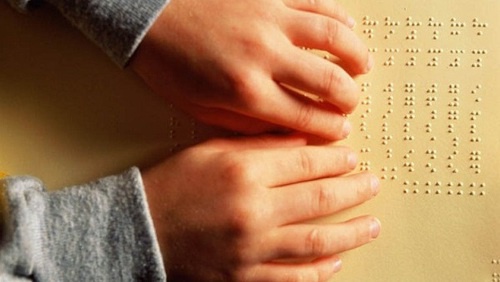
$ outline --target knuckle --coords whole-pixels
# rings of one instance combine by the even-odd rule
[[[323,71],[322,84],[323,82],[322,88],[328,93],[332,93],[340,86],[344,85],[345,83],[344,78],[338,74],[337,70],[336,69],[329,66]]]
[[[237,154],[230,152],[224,152],[219,154],[218,160],[221,165],[221,171],[224,181],[234,189],[240,187],[244,188],[250,185],[254,185],[257,180],[256,175],[255,168],[252,164],[243,153]]]
[[[298,161],[300,168],[301,171],[308,175],[311,175],[315,173],[315,166],[314,161],[312,157],[306,150],[302,149],[298,149],[297,151],[298,157]]]
[[[310,128],[313,122],[315,114],[315,109],[312,105],[306,104],[305,104],[300,107],[296,116],[296,120],[295,123],[298,128],[303,129]]]
[[[335,45],[336,44],[336,40],[339,35],[340,29],[339,22],[336,21],[328,18],[324,18],[323,21],[324,29],[326,34],[325,38],[326,42],[325,43],[331,46]]]
[[[340,204],[332,189],[323,183],[319,183],[316,191],[315,192],[313,206],[313,215],[315,216],[327,214],[335,210],[336,207]]]
[[[329,240],[323,236],[319,229],[315,228],[314,229],[310,231],[306,238],[305,243],[306,252],[309,252],[310,255],[315,256],[320,256],[328,253],[329,248],[330,248]]]
[[[227,223],[227,227],[228,231],[232,237],[239,238],[244,238],[248,236],[255,230],[256,222],[256,214],[252,208],[248,207],[248,205],[240,205],[235,206],[234,205],[230,212],[231,214]]]
[[[342,111],[349,113],[353,111],[359,102],[360,96],[360,92],[357,85],[351,77],[341,69],[335,67],[329,66],[323,71],[322,78],[321,83],[322,83],[321,87],[326,94],[330,95],[329,100],[337,102]]]
[[[241,99],[243,103],[250,103],[254,99],[255,99],[258,93],[258,87],[259,83],[256,82],[250,70],[243,70],[239,69],[233,73],[231,78],[232,84],[232,91],[238,94],[239,98]]]
[[[239,238],[244,241],[249,240],[266,224],[265,215],[265,211],[262,207],[261,203],[254,197],[250,195],[251,196],[240,197],[234,200],[232,205],[229,209],[229,218],[227,223],[227,227],[231,235],[236,238]]]

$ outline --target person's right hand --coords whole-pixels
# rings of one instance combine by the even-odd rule
[[[345,11],[332,0],[263,0],[241,1],[213,0],[171,0],[147,34],[130,63],[135,72],[139,74],[154,92],[166,98],[201,121],[245,133],[259,133],[284,129],[304,132],[332,140],[344,139],[351,129],[344,114],[352,112],[358,103],[359,89],[351,76],[368,72],[373,64],[367,48],[351,29],[354,23]],[[303,49],[302,46],[327,51],[339,59],[339,64],[325,60]],[[317,102],[305,97],[291,88],[310,93],[324,102]]]
[[[379,221],[371,216],[363,216],[344,222],[319,225],[309,223],[305,221],[332,214],[367,201],[379,192],[379,183],[376,177],[367,173],[344,175],[356,166],[356,155],[345,147],[326,147],[305,146],[305,140],[299,137],[274,137],[268,136],[229,140],[215,140],[190,148],[143,172],[143,178],[147,197],[169,280],[180,281],[325,281],[340,269],[339,253],[366,244],[378,236],[380,229]]]

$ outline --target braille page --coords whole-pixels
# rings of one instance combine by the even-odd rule
[[[361,104],[350,118],[354,126],[353,133],[345,143],[354,147],[360,155],[359,171],[370,171],[381,177],[382,191],[372,202],[344,214],[342,219],[367,212],[381,218],[383,228],[380,238],[370,245],[343,255],[345,269],[336,277],[338,281],[500,281],[500,113],[500,76],[499,67],[500,1],[412,1],[406,0],[390,1],[340,1],[357,19],[356,31],[368,45],[376,61],[376,65],[372,73],[358,79],[362,92]],[[330,217],[329,222],[339,219]]]
[[[368,245],[341,255],[345,265],[334,281],[500,281],[500,183],[498,171],[500,155],[499,74],[499,1],[395,1],[341,0],[342,4],[355,16],[358,23],[355,29],[369,46],[376,60],[375,68],[371,73],[358,79],[363,94],[357,111],[349,117],[355,128],[346,143],[356,149],[361,157],[358,171],[368,170],[380,176],[382,183],[381,193],[370,202],[324,221],[335,222],[364,214],[374,214],[380,218],[383,226],[380,238]],[[0,170],[12,175],[29,174],[39,177],[51,188],[74,184],[117,172],[131,165],[144,165],[201,140],[222,133],[193,121],[148,91],[133,74],[117,69],[106,57],[47,5],[27,16],[16,13],[0,0]]]

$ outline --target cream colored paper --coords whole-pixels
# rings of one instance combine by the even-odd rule
[[[363,91],[362,102],[351,118],[355,130],[346,142],[358,150],[361,157],[360,170],[369,170],[382,177],[382,193],[371,202],[326,221],[336,221],[368,213],[378,216],[383,225],[381,237],[369,245],[342,255],[345,269],[335,278],[343,281],[500,281],[500,182],[498,174],[500,151],[500,116],[499,47],[500,2],[492,0],[468,1],[394,1],[342,0],[342,4],[355,16],[358,23],[356,30],[368,44],[377,62],[372,74],[358,78]],[[56,12],[46,7],[27,15],[18,14],[0,1],[0,170],[12,175],[29,174],[38,176],[52,188],[78,183],[119,171],[131,165],[144,165],[159,159],[174,151],[220,132],[198,124],[176,111],[146,89],[133,74],[119,70],[98,50],[65,22]]]

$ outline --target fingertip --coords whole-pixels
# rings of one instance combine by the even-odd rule
[[[372,174],[370,176],[370,187],[372,191],[372,195],[375,196],[380,192],[380,181],[378,177],[376,175]]]
[[[363,73],[367,73],[369,72],[373,69],[375,61],[374,60],[373,56],[369,53],[368,56],[368,60],[366,65],[365,72]]]
[[[348,165],[351,170],[355,168],[357,166],[358,162],[358,157],[356,153],[352,152],[351,151],[348,155],[347,160]]]
[[[333,269],[334,273],[338,273],[342,268],[342,260],[339,258],[335,258],[333,262]]]
[[[344,139],[348,137],[352,130],[352,124],[346,119],[342,127],[342,138]]]
[[[374,217],[371,222],[370,225],[370,233],[371,239],[375,239],[379,237],[381,229],[381,223],[379,219],[375,217]]]
[[[354,29],[357,23],[356,22],[354,18],[350,16],[348,16],[347,21],[347,26],[352,29]]]

